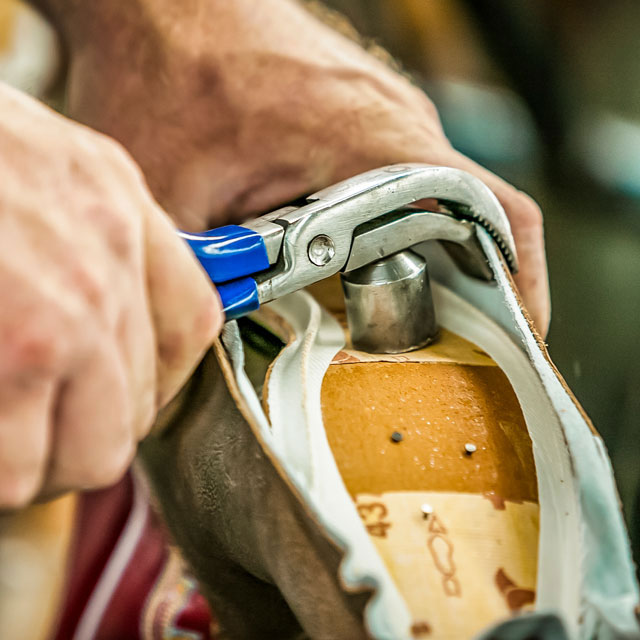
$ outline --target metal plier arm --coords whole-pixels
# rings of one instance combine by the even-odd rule
[[[458,245],[464,250],[451,253],[465,270],[476,276],[492,279],[476,236],[476,225],[482,226],[494,238],[511,270],[517,271],[517,259],[514,242],[505,213],[494,195],[481,181],[467,173],[456,169],[419,164],[393,165],[370,171],[308,196],[302,206],[288,206],[240,225],[225,226],[202,233],[179,232],[190,246],[217,288],[228,320],[244,316],[265,303],[307,286],[341,271],[346,272],[428,240],[439,240]],[[424,199],[436,199],[445,211],[434,212],[408,206]]]

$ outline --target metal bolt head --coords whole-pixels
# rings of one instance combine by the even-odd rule
[[[466,443],[464,447],[465,453],[465,454],[469,456],[476,452],[477,448],[474,444],[470,443]]]
[[[433,512],[433,507],[429,504],[424,502],[421,506],[421,510],[424,519],[428,519],[428,518]]]
[[[320,234],[312,239],[308,246],[308,256],[310,261],[317,266],[324,266],[329,263],[335,254],[335,246],[333,241],[328,235]]]

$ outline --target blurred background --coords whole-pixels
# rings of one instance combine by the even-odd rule
[[[553,359],[601,433],[611,455],[626,516],[631,531],[636,559],[640,559],[640,316],[640,4],[635,0],[557,2],[538,0],[327,0],[326,4],[346,15],[361,34],[388,50],[436,103],[446,132],[455,147],[532,195],[544,210],[553,310],[548,344]],[[19,0],[0,0],[0,78],[60,106],[62,57],[53,31]]]

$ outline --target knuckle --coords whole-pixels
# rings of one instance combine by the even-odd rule
[[[17,371],[29,371],[43,375],[53,375],[60,367],[68,348],[68,338],[60,331],[47,331],[47,323],[42,323],[39,327],[29,326],[29,325],[18,327],[11,339],[6,342],[9,353],[6,362]]]
[[[106,280],[106,275],[98,270],[87,268],[89,265],[80,265],[70,273],[71,284],[73,289],[82,301],[81,305],[83,310],[82,314],[84,317],[84,309],[88,307],[92,312],[104,312],[108,306],[108,302],[110,298],[110,290]],[[76,320],[82,320],[79,316]]]
[[[101,232],[102,241],[107,248],[110,254],[120,261],[130,262],[132,257],[141,253],[141,231],[134,215],[129,211],[115,207],[101,204],[97,204],[87,209],[86,214],[87,219]]]

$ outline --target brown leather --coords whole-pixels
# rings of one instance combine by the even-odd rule
[[[219,344],[206,357],[190,382],[161,421],[157,434],[143,443],[140,452],[173,536],[200,582],[220,620],[223,638],[297,638],[303,632],[314,638],[354,640],[367,637],[362,621],[364,608],[371,592],[348,593],[339,582],[338,569],[342,556],[337,547],[328,540],[262,446],[251,418],[239,409],[245,405],[237,392],[225,353]]]

